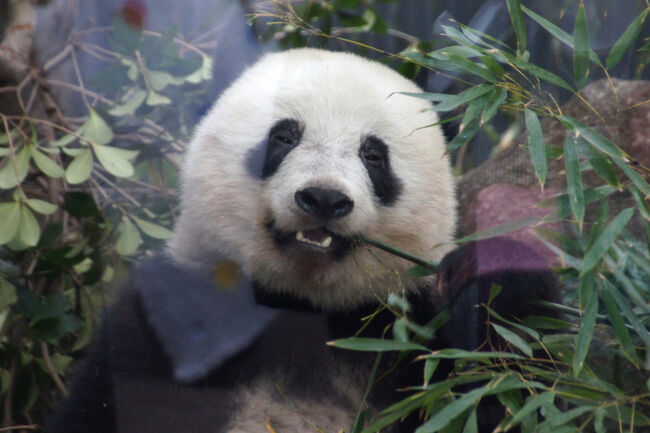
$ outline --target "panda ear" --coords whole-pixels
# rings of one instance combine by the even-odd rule
[[[232,262],[224,262],[222,268],[216,271],[216,278],[205,273],[189,271],[174,264],[169,258],[159,256],[148,260],[140,265],[134,285],[141,303],[147,324],[151,327],[172,365],[175,379],[181,382],[190,383],[201,379],[228,359],[248,347],[263,331],[276,314],[273,309],[255,304],[251,281],[241,273],[233,274]]]

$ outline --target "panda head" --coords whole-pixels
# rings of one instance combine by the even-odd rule
[[[188,266],[208,266],[224,258],[237,262],[263,289],[273,293],[285,293],[323,308],[344,309],[377,299],[390,291],[411,290],[417,283],[400,275],[413,264],[359,242],[360,237],[369,237],[431,260],[439,261],[450,248],[433,246],[452,240],[456,218],[454,184],[442,134],[429,102],[395,92],[421,92],[417,86],[387,67],[351,54],[309,49],[297,49],[265,56],[229,87],[200,123],[189,146],[182,171],[181,215],[168,249],[175,260]]]

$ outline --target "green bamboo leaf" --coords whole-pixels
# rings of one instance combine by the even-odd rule
[[[74,158],[72,162],[67,166],[65,173],[65,178],[68,183],[73,184],[78,184],[83,182],[89,178],[91,174],[93,165],[93,159],[91,151],[88,147],[82,154]]]
[[[540,122],[536,113],[526,107],[525,112],[525,120],[528,136],[528,148],[536,175],[543,189],[547,174],[547,163],[546,146],[544,142],[543,134]]]
[[[34,210],[34,211],[44,215],[49,215],[55,212],[59,207],[48,202],[38,199],[26,199],[25,201],[28,206]]]
[[[628,189],[632,194],[637,204],[637,208],[646,220],[650,221],[650,204],[636,187],[629,187]]]
[[[476,63],[462,56],[449,53],[448,57],[450,61],[458,66],[462,69],[470,73],[478,76],[482,78],[491,83],[494,83],[498,81],[497,77],[485,66],[482,64]]]
[[[574,49],[574,37],[563,30],[548,20],[522,5],[522,10],[530,17],[557,39],[572,49]],[[600,59],[593,49],[589,49],[589,59],[598,66],[602,66]]]
[[[87,119],[77,132],[80,135],[89,141],[91,144],[104,145],[112,141],[113,137],[113,133],[111,129],[101,116],[93,109],[89,107],[89,114]]]
[[[647,327],[638,316],[635,312],[630,303],[608,279],[602,279],[603,286],[613,298],[618,306],[619,309],[627,319],[628,323],[632,326],[633,330],[642,338],[646,345],[650,345],[650,332]]]
[[[508,352],[476,352],[457,349],[441,349],[420,357],[423,359],[462,359],[482,361],[489,361],[491,359],[524,359],[522,356]]]
[[[44,173],[48,176],[52,178],[60,178],[64,176],[64,170],[54,161],[41,152],[36,148],[32,148],[31,152],[35,163],[38,168]]]
[[[151,106],[162,105],[167,105],[171,104],[171,100],[168,97],[156,92],[152,90],[150,90],[146,99],[146,104]]]
[[[117,240],[115,244],[115,250],[121,255],[127,256],[136,252],[141,242],[141,237],[139,231],[129,219],[124,218],[118,226],[116,231],[117,235]]]
[[[455,95],[443,95],[446,96],[445,100],[434,106],[434,110],[438,112],[443,112],[452,110],[477,98],[491,91],[493,87],[489,85],[477,85],[479,86],[474,86]]]
[[[477,413],[477,409],[476,408],[472,410],[471,410],[465,422],[465,424],[462,433],[478,433]]]
[[[6,163],[0,171],[0,189],[9,189],[14,187],[22,182],[28,173],[30,157],[31,154],[27,146],[23,146],[16,154],[15,159],[10,157],[6,159]]]
[[[509,343],[520,350],[529,357],[532,357],[533,353],[532,349],[529,344],[518,335],[511,331],[506,328],[494,323],[490,325],[492,325],[497,333]]]
[[[469,392],[451,403],[445,406],[425,423],[416,429],[415,433],[430,433],[437,432],[444,428],[456,418],[468,409],[478,403],[482,397],[489,393],[491,391],[486,387],[482,387]]]
[[[458,132],[452,141],[448,143],[447,149],[447,153],[450,153],[465,145],[479,132],[480,128],[480,122],[481,121],[477,120],[472,121]]]
[[[499,79],[503,77],[505,73],[503,69],[495,59],[489,56],[481,56],[480,59],[493,74]]]
[[[134,171],[133,166],[129,160],[135,158],[139,152],[122,149],[115,147],[94,145],[93,149],[98,160],[107,171],[117,177],[129,177],[133,175]]]
[[[579,89],[583,87],[587,80],[589,73],[590,64],[589,57],[589,40],[587,20],[584,4],[581,2],[580,6],[579,6],[574,28],[574,55],[573,59],[574,67],[574,78],[576,85]]]
[[[637,368],[643,364],[643,362],[637,353],[623,317],[615,301],[610,292],[604,286],[600,293],[600,297],[606,310],[608,315],[617,340],[620,344],[624,354]],[[598,283],[604,285],[601,279]]]
[[[646,197],[650,195],[650,186],[641,175],[638,174],[629,164],[624,161],[619,160],[615,160],[615,162],[624,173],[634,184]]]
[[[591,299],[594,295],[595,291],[595,280],[596,274],[595,270],[590,270],[580,277],[578,290],[579,298],[579,307],[584,310],[591,301]]]
[[[500,87],[495,89],[487,102],[487,105],[482,114],[480,122],[481,126],[489,122],[497,113],[499,109],[507,99],[508,93],[506,89]]]
[[[515,30],[517,41],[518,51],[520,55],[524,53],[527,47],[527,39],[526,30],[523,18],[522,12],[522,8],[520,0],[506,0],[507,7],[510,15],[511,21]]]
[[[523,421],[527,416],[536,411],[543,406],[553,404],[555,396],[553,392],[548,391],[538,394],[527,399],[524,405],[507,423],[504,429],[506,431]]]
[[[508,53],[502,52],[502,54],[508,62],[520,69],[530,73],[539,79],[547,82],[556,86],[561,87],[572,92],[575,90],[564,80],[555,74],[538,66],[516,57]]]
[[[0,203],[0,245],[4,245],[13,239],[17,234],[21,219],[20,210],[20,204],[17,202],[13,202],[9,203]]]
[[[525,217],[503,224],[491,227],[486,229],[455,240],[454,243],[459,244],[497,237],[517,230],[537,224],[542,220],[543,217],[535,216],[533,217]]]
[[[578,376],[584,364],[593,336],[598,308],[598,296],[592,296],[583,314],[582,323],[577,336],[575,352],[572,364],[574,378]]]
[[[377,339],[369,338],[352,337],[328,342],[328,345],[349,350],[366,351],[378,352],[391,351],[403,351],[408,350],[429,351],[426,347],[415,343],[392,340]]]
[[[617,65],[633,43],[638,37],[643,27],[644,22],[650,9],[646,8],[643,12],[636,17],[634,21],[630,24],[619,38],[611,49],[607,57],[606,64],[608,69],[610,69]]]
[[[570,117],[566,116],[558,116],[557,118],[567,129],[574,130],[591,145],[598,150],[608,155],[613,158],[615,162],[618,160],[625,160],[625,154],[608,139],[597,132],[593,129]]]
[[[137,109],[141,106],[147,96],[147,92],[139,88],[132,96],[121,105],[117,105],[106,112],[111,115],[116,117],[134,114]]]
[[[172,234],[172,232],[166,228],[157,224],[153,223],[134,217],[132,217],[135,222],[140,229],[147,235],[153,238],[157,239],[166,240],[170,238]]]
[[[588,157],[588,161],[594,170],[606,183],[614,188],[618,189],[622,188],[613,165],[609,160],[599,153],[595,152],[591,152]]]
[[[632,216],[634,212],[634,208],[628,208],[621,211],[603,231],[590,249],[586,253],[580,268],[580,274],[583,275],[597,265],[612,245]]]
[[[428,358],[425,362],[424,371],[424,383],[425,387],[429,383],[433,376],[441,360],[432,358]]]
[[[571,209],[576,218],[579,227],[582,229],[585,211],[585,207],[584,192],[581,175],[579,162],[576,147],[576,143],[573,134],[567,133],[565,137],[564,148],[564,153],[566,177]]]
[[[25,206],[21,206],[21,212],[20,225],[18,231],[19,239],[26,245],[32,247],[36,245],[40,237],[40,227],[35,217],[29,209]]]

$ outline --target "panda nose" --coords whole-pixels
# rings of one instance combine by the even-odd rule
[[[294,197],[296,202],[300,208],[313,215],[326,219],[340,218],[350,213],[355,203],[350,198],[338,191],[313,187],[309,187],[296,192]]]

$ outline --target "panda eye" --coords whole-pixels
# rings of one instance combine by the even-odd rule
[[[365,165],[370,168],[379,168],[383,169],[387,167],[387,150],[385,144],[375,137],[368,137],[361,147],[359,154]]]
[[[295,138],[289,131],[278,131],[273,135],[272,140],[274,144],[291,146],[295,145],[297,140]]]
[[[371,149],[364,152],[363,155],[364,160],[371,166],[382,167],[384,164],[384,158],[380,151],[373,149]]]

